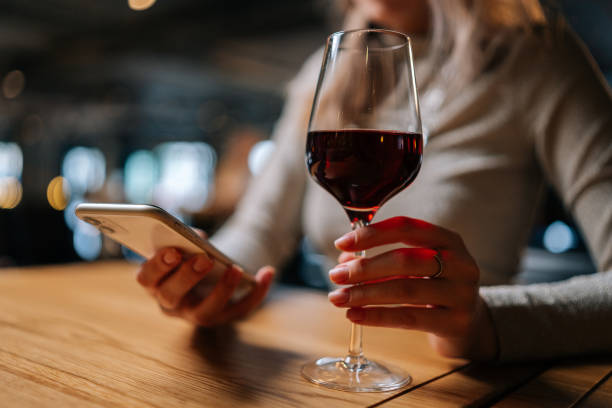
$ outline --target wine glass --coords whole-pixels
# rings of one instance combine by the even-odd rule
[[[306,148],[306,161],[310,174],[320,185],[337,199],[346,211],[353,229],[368,225],[382,204],[409,185],[415,178],[421,166],[423,143],[419,108],[410,41],[409,37],[399,32],[379,29],[364,29],[338,32],[328,37],[311,113]],[[355,392],[388,391],[410,384],[411,377],[399,367],[378,364],[365,358],[362,351],[362,326],[352,324],[348,356],[336,358],[325,357],[303,365],[302,373],[309,381],[332,388]],[[365,257],[365,251],[360,251],[357,256]]]

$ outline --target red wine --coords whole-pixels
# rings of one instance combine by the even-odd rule
[[[374,130],[347,129],[341,130],[314,131],[308,133],[306,159],[311,176],[340,202],[347,212],[352,223],[358,220],[369,222],[382,204],[410,184],[416,177],[421,166],[423,142],[421,134]]]

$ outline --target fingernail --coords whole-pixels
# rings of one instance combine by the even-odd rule
[[[197,256],[196,260],[193,265],[193,268],[195,272],[201,273],[205,271],[210,265],[210,260],[203,256]]]
[[[337,247],[345,246],[350,244],[354,242],[354,237],[352,232],[349,232],[341,237],[334,241],[334,245]]]
[[[169,249],[163,256],[163,262],[169,265],[176,263],[179,259],[179,255],[177,251],[173,249]]]
[[[365,316],[365,312],[363,309],[359,308],[352,308],[347,311],[347,318],[353,322],[358,322],[363,321]]]
[[[271,282],[274,276],[274,274],[272,271],[264,276],[262,280],[263,280],[263,284],[267,285],[268,284]]]
[[[328,294],[328,299],[333,303],[336,305],[342,305],[348,302],[349,298],[349,294],[348,291],[342,289],[338,289],[338,290],[333,291]]]
[[[330,279],[336,283],[342,283],[346,282],[349,278],[349,271],[347,267],[345,266],[337,266],[329,271],[329,273]]]
[[[233,274],[234,272],[232,283],[238,285],[240,282],[242,278],[243,270],[241,267],[236,266],[235,265]]]

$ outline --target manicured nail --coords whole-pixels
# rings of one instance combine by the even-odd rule
[[[178,252],[174,249],[169,249],[171,250],[166,251],[164,255],[163,256],[163,260],[167,265],[171,265],[175,263],[179,260],[179,256]]]
[[[196,260],[193,265],[193,268],[195,272],[201,273],[205,271],[210,265],[210,260],[208,259],[204,256],[197,256]]]
[[[333,291],[328,294],[328,299],[333,303],[336,305],[342,305],[348,302],[349,298],[349,292],[345,290],[341,289],[340,289]]]
[[[347,318],[353,322],[357,323],[363,321],[365,317],[365,311],[361,308],[352,308],[347,311]]]
[[[354,235],[351,231],[334,241],[334,245],[337,247],[345,246],[350,244],[354,242]]]
[[[243,275],[244,271],[241,267],[235,266],[234,271],[234,278],[233,283],[237,285],[241,282],[242,278],[242,273]]]
[[[349,277],[349,271],[347,267],[343,265],[342,266],[338,266],[329,271],[329,275],[331,280],[336,283],[340,284],[345,282],[348,281]]]
[[[269,284],[272,280],[274,276],[274,273],[272,272],[270,272],[263,276],[262,283],[265,285]]]

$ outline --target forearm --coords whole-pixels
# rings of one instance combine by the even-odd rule
[[[212,237],[211,241],[233,259],[253,273],[265,265],[278,266],[293,253],[301,232],[301,205],[306,177],[305,171],[300,165],[299,169],[294,163],[302,164],[296,160],[291,161],[286,158],[294,156],[287,145],[287,142],[276,139],[276,149],[267,167],[253,179],[237,210],[223,228]]]
[[[517,286],[506,286],[484,287],[480,289],[480,294],[487,304],[497,333],[500,361],[536,359],[605,352],[612,352],[612,270],[604,273],[577,277],[563,282]]]
[[[261,173],[254,177],[236,212],[229,221],[212,239],[213,243],[239,263],[254,272],[263,265],[279,266],[293,253],[301,233],[301,211],[307,174],[304,162],[305,140],[310,109],[323,50],[319,50],[305,63],[303,68],[289,86],[287,98],[282,114],[275,127],[272,139],[275,143],[275,149]]]

